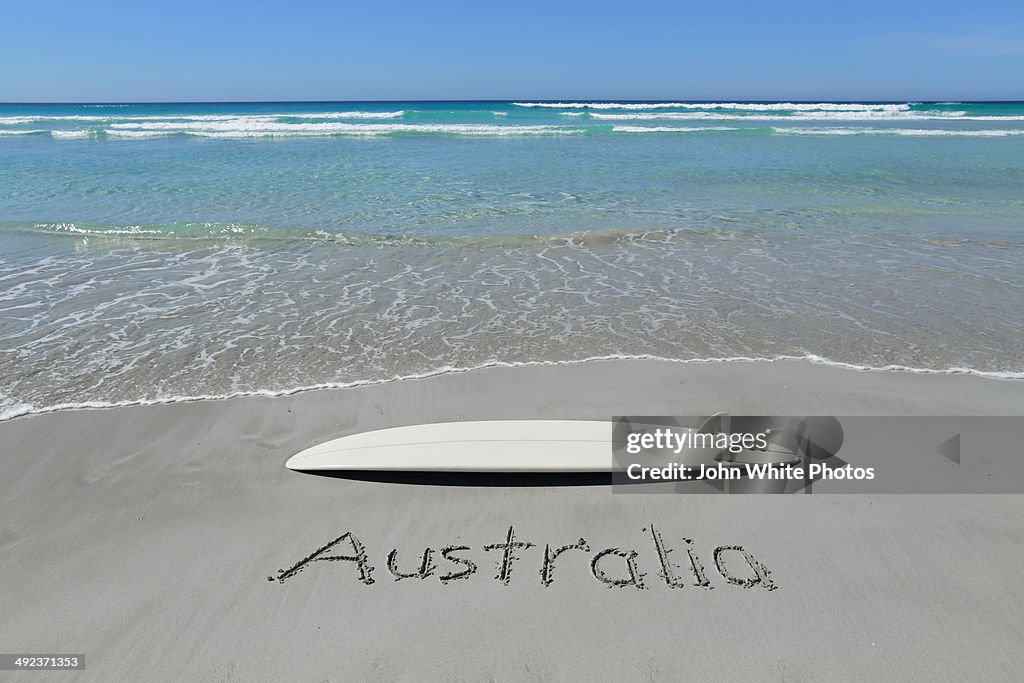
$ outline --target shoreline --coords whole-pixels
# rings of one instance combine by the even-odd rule
[[[88,401],[80,403],[66,403],[40,408],[18,404],[0,412],[0,424],[28,417],[85,410],[107,410],[132,407],[159,406],[203,402],[215,402],[254,398],[280,398],[326,391],[339,391],[411,381],[420,381],[444,376],[483,372],[500,369],[505,370],[532,368],[555,368],[607,363],[664,363],[674,365],[764,364],[770,365],[796,363],[875,375],[882,374],[964,377],[1013,382],[1024,379],[1024,372],[1004,371],[990,371],[953,367],[945,369],[917,368],[902,365],[872,366],[836,361],[812,354],[801,356],[704,358],[678,359],[644,355],[629,356],[613,355],[563,361],[506,362],[498,361],[465,368],[447,367],[416,374],[379,379],[356,380],[351,382],[327,382],[320,384],[283,389],[267,389],[245,390],[223,395],[176,396],[153,399],[129,399],[121,401]]]

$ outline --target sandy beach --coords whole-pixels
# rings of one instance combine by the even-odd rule
[[[576,0],[559,3],[248,3],[49,3],[5,5],[0,89],[0,679],[110,683],[749,681],[1024,681],[1024,19],[1020,2],[960,3],[657,3],[626,8]]]
[[[1024,578],[1024,497],[1017,495],[828,495],[745,496],[617,495],[606,486],[509,487],[439,486],[358,481],[296,473],[283,467],[287,457],[315,443],[364,430],[437,421],[534,418],[607,419],[614,414],[769,414],[1019,416],[1024,405],[1024,383],[960,375],[860,372],[798,362],[693,364],[621,360],[549,367],[498,368],[355,388],[256,398],[52,413],[0,422],[0,564],[2,571],[0,638],[5,652],[72,652],[85,654],[85,671],[48,674],[52,680],[367,680],[738,679],[784,681],[891,679],[1013,679],[1023,663],[1018,593]],[[1010,420],[987,458],[968,454],[960,468],[937,457],[917,473],[981,490],[994,478],[1008,490],[1024,490],[1024,429]],[[666,578],[654,537],[662,539],[675,575]],[[416,574],[429,547],[426,577],[397,580],[394,573]],[[875,435],[882,444],[916,437],[892,432]],[[544,553],[572,544],[548,566]]]

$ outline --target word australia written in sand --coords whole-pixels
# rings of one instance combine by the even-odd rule
[[[514,526],[509,526],[502,540],[476,549],[466,545],[454,544],[435,549],[430,547],[406,556],[397,548],[392,548],[385,558],[386,574],[372,564],[370,546],[354,533],[347,531],[301,559],[289,568],[280,570],[267,580],[282,583],[315,566],[348,564],[348,573],[357,583],[371,586],[383,575],[395,581],[436,579],[442,585],[470,579],[486,565],[494,569],[493,579],[507,586],[513,583],[513,574],[523,574],[517,565],[535,563],[541,584],[548,588],[556,581],[556,567],[572,562],[576,578],[587,577],[611,588],[648,589],[652,583],[674,589],[686,587],[713,589],[715,584],[771,591],[778,587],[768,567],[741,545],[721,545],[702,556],[691,539],[683,537],[677,542],[668,542],[654,524],[641,529],[644,535],[643,552],[635,548],[594,546],[582,536],[574,543],[556,546],[547,543],[543,548],[518,536]],[[648,576],[653,568],[656,579]],[[569,575],[563,568],[558,575]]]

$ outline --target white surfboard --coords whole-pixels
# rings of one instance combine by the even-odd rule
[[[579,473],[610,472],[622,469],[613,455],[613,424],[609,421],[528,420],[505,420],[501,421],[475,421],[414,425],[380,430],[351,435],[313,446],[291,457],[286,464],[289,469],[301,471],[478,472],[537,473]],[[683,458],[690,462],[713,462],[720,451],[716,449],[694,449]],[[647,459],[655,466],[662,458],[657,453],[628,457]],[[679,455],[675,453],[671,460],[680,461]]]

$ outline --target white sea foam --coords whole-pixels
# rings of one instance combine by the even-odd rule
[[[849,136],[872,135],[907,136],[935,136],[1000,137],[1020,135],[1024,135],[1024,129],[920,129],[898,128],[836,128],[820,127],[792,128],[773,127],[772,131],[777,134],[792,135],[818,135]]]
[[[87,235],[116,235],[131,236],[162,235],[163,231],[152,228],[148,228],[138,225],[130,225],[113,228],[98,229],[79,226],[73,223],[62,223],[58,224],[37,224],[37,229],[50,232],[65,233]]]
[[[177,133],[174,131],[157,131],[123,130],[112,130],[108,129],[103,131],[106,135],[111,137],[132,138],[146,138],[167,137]]]
[[[273,117],[311,119],[388,119],[401,118],[406,113],[403,109],[398,111],[382,112],[353,111],[341,112],[309,113],[287,113],[270,115]]]
[[[400,118],[406,114],[405,110],[382,112],[355,111],[335,112],[284,112],[261,114],[187,114],[107,116],[91,115],[43,115],[21,116],[0,116],[0,125],[21,125],[30,123],[53,122],[112,122],[125,123],[159,121],[170,122],[189,122],[228,121],[240,119],[260,119],[275,120],[283,118],[302,119],[387,119]]]
[[[216,138],[281,138],[330,136],[373,137],[406,134],[431,134],[461,136],[499,136],[570,135],[603,130],[547,124],[441,123],[397,122],[408,113],[403,109],[384,111],[272,112],[256,114],[79,115],[57,116],[0,116],[0,137],[50,133],[55,139],[71,139],[95,136],[101,132],[110,137],[142,139],[176,135]],[[791,103],[607,103],[519,103],[513,104],[526,107],[563,108],[551,115],[572,118],[589,117],[599,122],[786,122],[888,122],[905,123],[923,121],[988,122],[1024,122],[1024,115],[993,116],[969,114],[964,110],[911,109],[909,104]],[[836,127],[829,132],[808,128],[786,130],[795,134],[867,135],[871,134],[912,135],[959,135],[983,137],[997,137],[1019,134],[1011,129],[992,131],[921,132],[921,128],[907,128],[905,133]],[[612,132],[669,132],[650,128],[616,126]],[[33,125],[31,131],[4,127],[16,126]],[[506,117],[506,111],[488,112],[494,117]],[[729,126],[705,130],[732,130]],[[55,126],[48,131],[38,124]]]
[[[285,123],[264,117],[241,117],[226,121],[114,123],[105,130],[107,134],[116,137],[150,137],[179,134],[218,138],[302,137],[317,136],[383,136],[401,133],[411,134],[424,133],[448,135],[479,136],[563,135],[583,133],[583,129],[544,125],[530,125],[512,126],[488,124],[358,124],[338,122],[310,123]]]
[[[68,139],[92,137],[96,135],[96,131],[87,129],[85,130],[51,130],[50,133],[52,137],[59,139]]]
[[[623,103],[607,102],[513,102],[513,106],[537,108],[568,109],[627,110],[688,109],[705,110],[772,111],[908,111],[910,104],[838,103],[744,103],[710,102],[706,103],[690,102]]]
[[[702,126],[698,127],[674,126],[641,126],[617,125],[612,128],[613,132],[636,133],[667,132],[680,133],[718,131],[734,131],[743,130],[742,128],[725,126]]]
[[[21,125],[31,123],[37,123],[45,121],[70,121],[93,120],[99,120],[106,121],[111,119],[111,117],[79,116],[5,116],[0,118],[0,125]]]
[[[980,117],[966,116],[964,112],[948,112],[931,114],[915,112],[889,111],[863,111],[849,112],[815,111],[797,112],[788,115],[770,114],[730,114],[722,112],[695,112],[664,112],[590,113],[591,118],[599,120],[674,120],[757,121],[792,121],[796,120],[831,121],[891,120],[898,121],[954,120],[959,121],[1009,121],[1024,120],[1024,117]]]
[[[814,354],[800,356],[782,355],[771,357],[749,357],[745,356],[683,359],[662,357],[646,354],[633,355],[612,354],[565,361],[540,361],[518,362],[493,361],[465,367],[446,366],[419,373],[386,378],[358,380],[347,382],[329,382],[279,389],[240,390],[221,394],[208,394],[165,396],[149,399],[71,402],[42,406],[19,402],[0,394],[0,422],[28,415],[85,409],[98,409],[232,399],[246,397],[281,397],[317,390],[344,389],[469,372],[493,368],[536,367],[577,365],[595,362],[626,360],[649,360],[688,364],[743,363],[762,363],[784,361],[800,361],[864,372],[902,372],[918,374],[958,375],[962,374],[1001,380],[1024,380],[1024,372],[994,372],[958,367],[944,369],[920,368],[901,365],[871,366],[836,361]]]
[[[52,122],[106,122],[115,120],[128,121],[171,120],[187,120],[208,118],[213,119],[231,118],[224,116],[124,116],[120,117],[112,115],[107,116],[85,115],[59,115],[55,116],[39,115],[32,116],[14,116],[0,117],[0,125],[17,125],[29,123]]]

